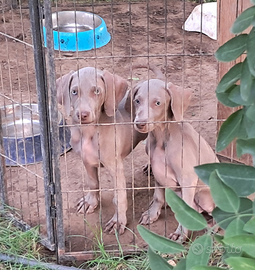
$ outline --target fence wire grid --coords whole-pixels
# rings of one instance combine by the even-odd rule
[[[109,172],[105,166],[100,166],[101,160],[98,161],[99,186],[91,186],[88,175],[81,158],[70,146],[71,128],[82,129],[84,125],[96,127],[98,143],[92,154],[104,156],[101,143],[106,135],[116,142],[114,147],[109,155],[118,171],[116,145],[119,140],[117,128],[127,126],[131,136],[134,132],[134,117],[130,115],[130,121],[119,122],[115,114],[112,121],[85,124],[72,122],[61,105],[57,103],[56,79],[85,67],[97,68],[98,75],[105,71],[122,78],[128,83],[128,90],[134,89],[138,83],[156,77],[148,68],[134,68],[135,65],[155,65],[165,76],[165,85],[170,82],[180,87],[180,91],[187,89],[192,91],[191,101],[180,124],[190,123],[195,129],[210,145],[214,150],[217,131],[217,110],[215,91],[217,83],[217,64],[214,53],[218,46],[217,41],[200,32],[184,31],[183,25],[195,7],[200,4],[195,1],[176,0],[136,1],[113,0],[105,1],[46,1],[37,3],[22,1],[10,4],[7,0],[2,2],[0,28],[0,78],[1,134],[1,175],[1,208],[6,204],[18,210],[21,221],[31,227],[39,225],[42,241],[51,250],[57,249],[60,256],[66,257],[87,258],[93,257],[100,238],[107,250],[117,252],[120,244],[125,252],[135,252],[147,246],[140,237],[136,228],[141,216],[149,207],[155,188],[155,180],[153,174],[144,172],[144,167],[151,163],[150,154],[145,152],[146,141],[142,140],[124,160],[123,170],[126,182],[124,189],[117,184],[116,172]],[[100,47],[87,50],[65,51],[54,48],[51,14],[60,11],[78,11],[96,14],[104,20],[110,36],[109,42]],[[103,232],[106,224],[114,214],[115,207],[112,201],[114,194],[121,195],[127,193],[127,222],[125,232],[121,235],[110,234]],[[164,205],[158,220],[146,227],[159,234],[167,236],[174,231],[178,225],[170,208]],[[77,213],[77,203],[89,192],[99,192],[98,205],[93,213],[87,214],[82,210]],[[115,130],[111,137],[99,131],[102,126],[110,126]],[[73,34],[75,39],[80,33],[78,27]],[[47,37],[43,35],[43,26],[47,27]],[[163,125],[169,125],[169,120],[166,115]],[[184,189],[192,188],[192,185],[178,186]],[[94,15],[92,28],[97,22]],[[172,153],[166,152],[165,159]],[[97,113],[104,113],[101,107]],[[200,149],[195,155],[200,156]],[[58,45],[62,42],[60,37]]]

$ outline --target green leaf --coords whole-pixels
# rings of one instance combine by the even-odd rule
[[[191,269],[192,270],[223,270],[223,268],[216,267],[210,266],[196,266]]]
[[[202,230],[203,229],[207,227],[207,222],[203,216],[203,215],[199,213],[184,202],[175,192],[170,189],[166,189],[165,194],[166,201],[171,208],[175,215],[176,220],[182,225],[189,230],[196,231]]]
[[[251,25],[252,22],[254,18],[255,12],[255,7],[253,6],[243,11],[238,17],[235,21],[231,29],[231,32],[234,34],[238,34],[242,32]]]
[[[243,229],[246,231],[255,235],[255,217],[254,217],[251,219],[245,224]]]
[[[255,113],[255,105],[253,105],[249,106],[249,107],[246,111],[245,115],[252,121],[255,121],[255,117],[254,119]]]
[[[238,138],[243,139],[248,139],[255,138],[255,121],[254,123],[255,118],[252,120],[248,117],[246,113],[245,113],[243,118],[242,120],[240,132],[238,135]],[[241,136],[241,131],[247,135],[245,136]]]
[[[212,172],[209,179],[209,184],[212,197],[215,203],[218,207],[224,211],[232,213],[236,213],[238,211],[240,204],[240,200],[236,193],[228,186],[222,182],[222,181],[217,170],[213,172]]]
[[[234,270],[255,270],[255,260],[247,258],[237,257],[231,257],[227,259],[226,258],[226,263],[230,265],[233,269]]]
[[[221,127],[218,135],[216,147],[216,151],[219,152],[226,148],[237,136],[239,131],[240,126],[243,116],[244,113],[243,109],[240,109],[229,116],[227,120],[223,123]]]
[[[241,219],[245,224],[249,219],[250,221],[251,216],[249,216],[249,214],[252,214],[252,201],[246,198],[240,198],[240,207],[237,214],[233,213],[229,213],[222,210],[217,207],[213,210],[212,215],[216,221],[217,223],[221,228],[226,230],[229,225],[232,221],[236,219]]]
[[[234,37],[225,43],[221,46],[220,46],[218,50],[216,51],[215,56],[218,61],[224,62],[228,62],[233,61],[239,57],[246,49],[248,36],[247,34],[241,34],[239,35]]]
[[[239,197],[242,196],[247,196],[255,192],[255,169],[254,167],[241,164],[221,163],[208,163],[210,164],[205,164],[197,166],[194,169],[198,176],[205,184],[209,185],[209,181],[210,175],[213,171],[217,169],[220,176],[224,183],[233,189]]]
[[[248,101],[243,100],[243,97],[242,99],[241,94],[240,85],[238,85],[230,92],[228,97],[230,101],[231,101],[239,105],[242,105],[247,106],[253,104],[254,102],[253,98],[250,96],[248,100]]]
[[[242,67],[242,63],[240,62],[232,67],[222,78],[219,83],[216,89],[216,93],[221,93],[226,91],[227,90],[239,80],[240,80],[241,76]]]
[[[156,234],[150,231],[144,227],[140,225],[138,225],[137,228],[138,231],[141,236],[148,245],[153,249],[160,252],[165,253],[172,254],[181,252],[185,250],[183,246],[171,240]]]
[[[166,270],[173,269],[173,267],[164,259],[158,254],[156,253],[149,247],[148,250],[148,254],[150,266],[151,270],[157,270],[161,269],[162,270]]]
[[[246,234],[243,229],[245,224],[241,219],[237,218],[238,219],[235,219],[230,223],[225,231],[224,238],[228,238],[234,236],[244,234]]]
[[[252,28],[252,29],[249,34],[247,41],[248,41],[247,46],[247,56],[248,64],[250,72],[254,77],[255,75],[255,56],[254,52],[255,44],[255,28]]]
[[[232,91],[233,90],[237,87],[241,87],[235,84],[231,86],[224,92],[219,92],[221,93],[216,92],[216,96],[218,100],[219,101],[224,105],[230,107],[236,107],[240,105],[236,103],[235,103],[229,99],[229,96]]]
[[[237,249],[245,252],[249,255],[253,257],[255,256],[255,235],[249,235],[245,234],[247,235],[239,235],[228,238],[224,238],[223,243],[224,241],[224,244],[231,246],[237,250]]]
[[[253,201],[253,212],[255,215],[255,198]]]
[[[203,235],[195,240],[190,247],[187,256],[186,269],[190,269],[195,266],[199,265],[203,265],[205,266],[207,265],[211,254],[213,241],[212,242],[212,237],[209,235]]]
[[[186,259],[181,259],[178,263],[174,268],[174,270],[186,270]]]
[[[247,63],[247,58],[246,58],[242,65],[241,75],[240,82],[240,89],[241,97],[244,101],[248,101],[249,97],[250,97],[251,93],[252,82],[253,78],[249,70],[248,61]],[[254,7],[255,9],[255,6]]]
[[[236,145],[237,153],[238,157],[239,157],[244,154],[251,154],[253,158],[253,165],[255,165],[255,139],[250,139],[242,140],[244,139],[239,139],[236,141]]]

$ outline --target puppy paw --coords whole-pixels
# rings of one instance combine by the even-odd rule
[[[184,228],[179,224],[175,232],[171,233],[168,238],[173,241],[175,241],[179,243],[182,243],[186,241],[187,240],[189,231],[185,228]]]
[[[150,209],[146,211],[142,214],[142,215],[139,221],[139,224],[146,225],[151,224],[157,220],[160,214],[160,209]]]
[[[89,192],[87,195],[80,199],[78,203],[77,204],[77,212],[80,213],[83,211],[86,214],[93,213],[96,208],[98,204],[98,199],[96,194],[92,193]]]
[[[111,220],[108,221],[105,226],[104,232],[110,234],[115,234],[116,230],[117,231],[119,235],[123,234],[125,230],[126,226],[126,217],[122,222],[119,218],[117,221],[116,215],[114,215]]]

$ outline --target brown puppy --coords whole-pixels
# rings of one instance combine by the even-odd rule
[[[190,91],[179,88],[171,83],[166,84],[162,79],[152,79],[139,83],[133,90],[133,100],[135,108],[135,129],[142,133],[148,133],[146,148],[147,153],[150,155],[151,168],[155,178],[156,184],[153,200],[148,210],[141,215],[140,224],[150,224],[157,220],[161,212],[161,209],[165,202],[165,197],[164,188],[171,188],[190,206],[200,212],[205,211],[210,214],[214,207],[214,203],[211,197],[209,187],[202,183],[198,178],[194,170],[194,166],[205,163],[218,162],[215,154],[204,138],[199,135],[189,123],[183,122],[183,114],[188,107],[191,95]],[[187,229],[182,227],[179,223],[177,230],[169,236],[173,240],[184,241],[189,234]],[[150,67],[156,74],[160,74],[155,67]]]
[[[58,102],[64,106],[66,115],[71,115],[74,126],[71,127],[71,144],[73,149],[81,155],[85,167],[89,178],[89,187],[91,191],[83,198],[78,202],[78,211],[84,209],[85,213],[92,213],[98,204],[98,190],[99,186],[98,177],[98,167],[101,163],[108,170],[113,178],[115,191],[113,202],[115,206],[115,212],[113,216],[106,225],[105,231],[112,233],[117,229],[121,235],[124,231],[127,221],[126,215],[127,207],[126,182],[123,169],[123,160],[139,142],[141,140],[146,138],[147,134],[142,134],[131,128],[131,125],[124,124],[133,120],[130,114],[125,109],[125,104],[127,95],[125,96],[128,86],[126,80],[107,71],[103,71],[90,67],[80,69],[76,72],[72,71],[57,80],[57,84]]]

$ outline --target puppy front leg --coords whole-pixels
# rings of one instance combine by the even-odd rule
[[[126,185],[126,181],[124,173],[123,163],[124,162],[120,161],[117,164],[117,173],[112,169],[116,167],[115,166],[111,166],[109,170],[113,178],[115,190],[114,193],[113,203],[115,207],[115,212],[113,216],[107,223],[104,231],[110,233],[110,234],[114,234],[116,229],[120,233],[118,234],[123,234],[125,230],[127,222],[126,214],[127,208],[127,198]]]
[[[157,182],[156,180],[155,182],[155,189],[152,202],[151,202],[148,210],[143,213],[139,221],[140,224],[144,224],[145,225],[151,224],[157,220],[161,212],[161,210],[165,202],[165,189],[161,187],[160,186]]]
[[[97,167],[93,167],[89,165],[85,165],[86,169],[89,179],[89,189],[92,190],[88,192],[84,197],[80,199],[77,205],[77,211],[80,212],[81,212],[83,209],[85,214],[93,213],[98,204],[98,195],[99,191],[98,190],[99,186],[98,179],[98,169]]]

